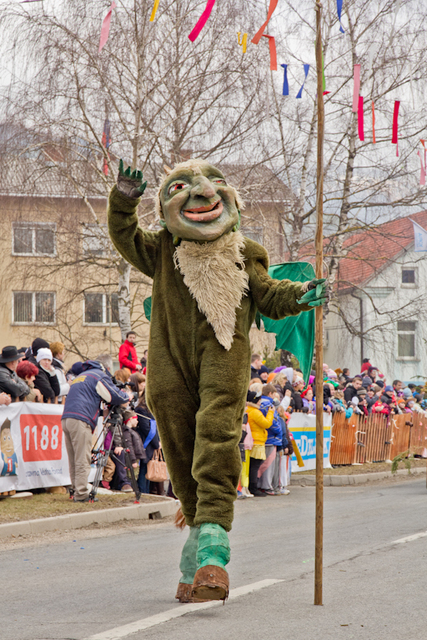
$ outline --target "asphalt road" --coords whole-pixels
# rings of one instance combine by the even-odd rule
[[[314,487],[293,487],[290,495],[241,501],[236,504],[236,518],[231,534],[232,558],[229,568],[231,588],[236,589],[259,583],[254,592],[230,599],[227,603],[197,610],[200,605],[180,605],[174,603],[180,553],[187,534],[176,531],[171,523],[143,528],[139,527],[105,537],[91,538],[80,532],[65,540],[1,551],[0,559],[0,638],[18,640],[71,639],[80,640],[99,635],[99,640],[115,640],[119,638],[177,640],[193,638],[239,640],[252,640],[288,637],[297,640],[373,639],[407,638],[423,640],[427,639],[427,534],[396,545],[395,540],[427,532],[427,494],[425,477],[404,482],[325,488],[324,563],[324,585],[323,606],[313,606],[314,578]],[[267,579],[281,581],[261,589]],[[145,628],[148,617],[152,626]]]

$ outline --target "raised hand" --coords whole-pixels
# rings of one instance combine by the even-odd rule
[[[307,304],[312,307],[314,307],[328,304],[330,297],[329,288],[325,279],[317,279],[304,284],[304,288],[303,289],[306,293],[298,300],[298,304]]]
[[[117,187],[120,192],[132,198],[139,198],[144,192],[147,185],[146,181],[143,182],[143,176],[142,172],[137,170],[131,171],[131,166],[124,170],[123,160],[120,160],[119,165],[119,172],[117,182]]]

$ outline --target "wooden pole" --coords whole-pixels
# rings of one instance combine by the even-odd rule
[[[315,308],[315,338],[316,360],[316,507],[315,530],[315,586],[314,605],[322,605],[323,579],[323,309],[321,305]],[[315,0],[316,4],[316,57],[317,79],[317,186],[316,202],[317,223],[315,243],[316,253],[316,279],[323,278],[323,170],[324,112],[323,89],[323,64],[321,27],[322,15],[322,5],[320,0]]]

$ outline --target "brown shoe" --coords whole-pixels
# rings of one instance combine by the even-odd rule
[[[223,568],[212,565],[208,565],[201,568],[196,572],[194,579],[192,591],[192,597],[200,599],[201,601],[214,600],[227,600],[229,593],[229,579],[228,574]]]
[[[122,485],[121,492],[131,492],[133,491],[132,487],[128,484]]]
[[[192,597],[191,593],[193,585],[185,583],[179,583],[177,591],[175,598],[181,603],[198,603],[203,601],[199,599]]]

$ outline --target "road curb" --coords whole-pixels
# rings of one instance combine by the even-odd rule
[[[176,514],[178,507],[178,502],[172,498],[165,497],[162,501],[142,504],[136,504],[122,507],[77,513],[51,517],[8,523],[0,525],[0,539],[11,536],[37,534],[57,530],[76,529],[93,524],[106,524],[126,520],[141,520],[153,518],[159,519]]]
[[[329,475],[325,474],[323,477],[324,481],[324,486],[342,486],[363,484],[396,476],[397,475],[408,475],[408,471],[406,469],[402,469],[393,474],[389,471],[378,472],[350,475]],[[291,485],[308,486],[315,486],[316,482],[316,475],[305,475],[298,473],[293,473],[291,477]],[[410,475],[426,474],[426,467],[416,467],[411,470]]]

